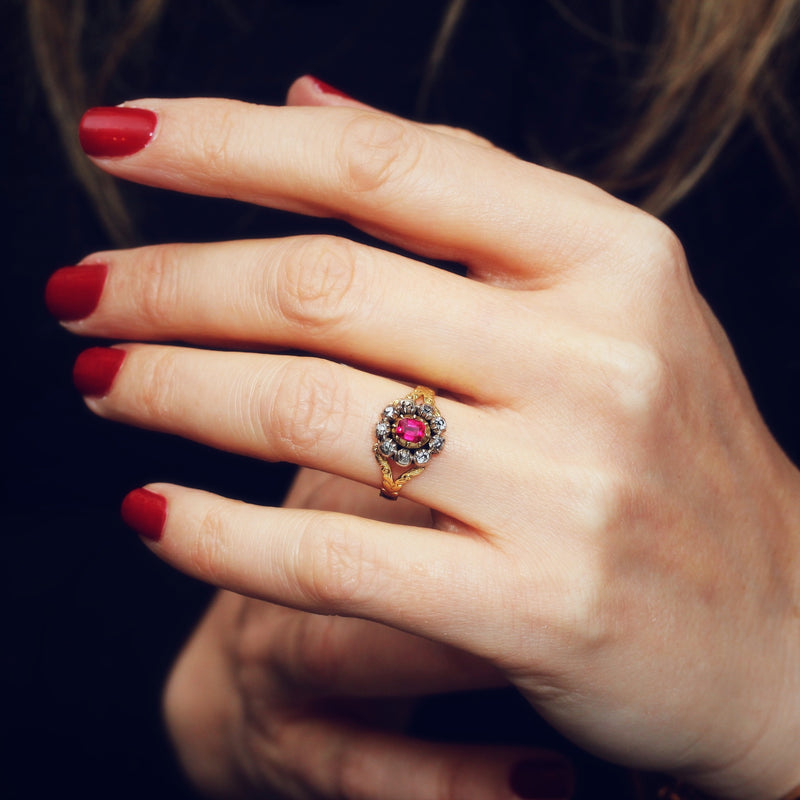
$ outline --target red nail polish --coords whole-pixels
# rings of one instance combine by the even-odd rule
[[[73,382],[80,393],[85,396],[96,397],[105,396],[109,391],[126,355],[126,350],[115,348],[94,347],[83,351],[78,357],[73,368]]]
[[[332,95],[348,99],[353,99],[351,96],[323,81],[313,76],[309,75],[308,77],[318,91],[324,94]]]
[[[124,499],[121,506],[121,515],[124,522],[140,535],[153,541],[159,541],[162,536],[167,514],[167,500],[164,496],[143,488],[132,490]]]
[[[130,107],[99,107],[87,110],[81,120],[79,128],[79,137],[82,148],[88,155],[96,157],[112,157],[129,156],[143,149],[151,140],[157,124],[157,115],[150,110]]]
[[[530,759],[518,763],[512,768],[509,781],[511,790],[515,796],[524,800],[566,800],[572,796],[574,789],[574,779],[572,771],[566,763],[560,760],[554,761],[543,759]]]
[[[89,264],[60,268],[49,278],[45,290],[45,303],[51,314],[61,321],[71,321],[83,319],[91,314],[97,306],[107,277],[108,267],[104,264]]]

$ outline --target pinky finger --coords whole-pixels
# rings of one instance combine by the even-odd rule
[[[170,484],[156,484],[132,492],[123,500],[122,518],[139,533],[158,556],[187,574],[233,592],[302,610],[371,619],[396,628],[475,651],[475,616],[481,612],[471,600],[470,584],[482,574],[493,551],[480,539],[428,529],[382,522],[334,512],[280,508],[265,508]]]

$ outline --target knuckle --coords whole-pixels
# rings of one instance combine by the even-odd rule
[[[353,535],[350,521],[346,515],[330,514],[315,518],[313,534],[310,528],[300,538],[297,550],[299,562],[296,573],[300,582],[299,589],[313,607],[329,611],[345,610],[350,613],[372,594],[374,581],[379,573],[374,557],[367,551],[363,537]]]
[[[341,649],[337,647],[336,631],[341,620],[335,617],[327,617],[315,615],[296,615],[291,618],[291,629],[285,636],[285,650],[283,658],[290,666],[285,677],[297,685],[313,690],[319,689],[324,690],[337,685],[343,661]]]
[[[465,128],[433,124],[427,127],[432,130],[463,141],[489,149],[498,149],[491,141]]]
[[[146,322],[155,327],[161,327],[172,318],[179,302],[180,246],[172,245],[163,245],[148,249],[146,254],[135,274],[138,285],[135,294],[139,299],[139,312]]]
[[[189,565],[192,573],[212,582],[216,582],[215,578],[225,573],[228,559],[228,539],[227,535],[228,517],[223,501],[210,505],[206,510],[198,526],[187,555]]]
[[[629,258],[643,273],[648,282],[655,284],[655,289],[660,290],[672,282],[683,283],[688,277],[688,265],[682,244],[676,234],[662,221],[648,214],[637,210],[633,216],[627,223],[627,240],[629,244]]]
[[[388,189],[395,190],[414,169],[421,157],[425,140],[422,132],[411,126],[385,116],[372,113],[362,113],[352,119],[344,128],[339,146],[339,161],[343,184],[353,194],[377,194]]]
[[[358,301],[353,295],[357,264],[363,256],[363,249],[345,239],[329,236],[312,236],[296,239],[282,260],[280,269],[276,271],[276,285],[274,289],[274,303],[283,318],[298,327],[324,333],[340,326],[350,319]]]
[[[170,348],[148,350],[137,377],[137,402],[143,415],[147,419],[163,424],[174,416],[176,401],[175,391],[180,382],[177,378],[178,362],[178,353]]]
[[[235,622],[231,627],[227,644],[232,656],[232,661],[238,668],[237,677],[246,679],[238,681],[249,688],[248,680],[256,671],[263,672],[262,668],[268,649],[270,625],[263,619],[261,614],[253,613],[253,607],[260,609],[266,606],[259,601],[245,600]]]
[[[617,340],[607,341],[599,363],[603,372],[604,382],[609,395],[608,408],[614,416],[622,417],[626,423],[646,423],[652,420],[654,415],[661,412],[670,393],[669,369],[665,359],[656,349],[645,344]]]
[[[679,239],[672,229],[660,220],[648,215],[646,225],[646,235],[645,240],[654,257],[652,261],[666,265],[685,265],[686,261],[683,247]]]
[[[231,172],[231,167],[238,162],[238,148],[233,146],[236,140],[236,134],[241,127],[241,123],[231,109],[226,109],[217,111],[214,119],[213,134],[208,135],[208,129],[204,128],[200,136],[200,140],[197,144],[198,162],[198,169],[205,176],[214,174],[229,179]]]
[[[333,363],[317,358],[285,360],[274,380],[274,388],[265,404],[260,401],[254,412],[259,417],[264,437],[270,441],[278,456],[284,460],[303,462],[337,446],[346,427],[345,410],[349,407],[347,390],[342,384],[340,371]]]
[[[343,800],[367,800],[372,795],[367,793],[370,782],[370,773],[374,772],[374,765],[370,763],[370,759],[361,748],[344,748],[339,750],[339,757],[336,767],[337,771],[336,778],[337,796]]]
[[[546,630],[541,631],[536,667],[545,674],[558,667],[559,652],[567,640],[575,650],[590,651],[608,643],[610,637],[615,635],[614,622],[603,612],[613,589],[609,583],[607,562],[609,543],[619,528],[620,521],[635,507],[636,499],[629,475],[621,468],[605,466],[591,468],[587,466],[575,470],[569,478],[569,486],[565,497],[569,497],[569,509],[565,515],[565,522],[575,530],[579,530],[585,546],[568,565],[557,555],[546,562],[550,578],[542,593],[542,597],[549,597],[543,618],[541,605],[534,606],[529,612],[534,624],[541,626],[546,621]]]

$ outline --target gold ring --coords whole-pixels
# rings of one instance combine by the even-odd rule
[[[403,486],[412,478],[422,473],[433,456],[441,452],[445,444],[444,433],[447,426],[436,405],[434,391],[424,386],[417,386],[412,392],[384,408],[375,430],[377,440],[373,446],[375,457],[381,469],[382,477],[380,494],[387,499],[396,500]],[[405,470],[395,478],[392,463]]]

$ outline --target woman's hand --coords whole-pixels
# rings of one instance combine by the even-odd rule
[[[800,781],[800,480],[761,421],[724,334],[693,286],[679,243],[661,223],[579,180],[526,163],[469,138],[359,108],[266,108],[219,100],[144,100],[131,104],[155,116],[117,110],[111,118],[87,117],[84,140],[96,155],[107,151],[130,115],[158,122],[148,143],[132,155],[97,159],[114,175],[152,185],[342,218],[407,251],[466,264],[467,278],[445,273],[407,257],[331,237],[156,247],[92,255],[84,263],[109,265],[95,311],[68,326],[76,333],[141,340],[175,339],[251,350],[288,347],[317,354],[318,358],[134,344],[80,358],[75,372],[94,413],[262,458],[287,460],[370,485],[379,481],[371,447],[378,413],[417,382],[440,388],[439,406],[449,425],[447,448],[403,494],[433,510],[435,529],[306,510],[257,508],[186,488],[151,485],[149,516],[138,518],[156,554],[189,573],[234,591],[301,609],[368,619],[462,649],[496,666],[556,726],[587,748],[621,763],[671,772],[733,799],[776,797]]]

